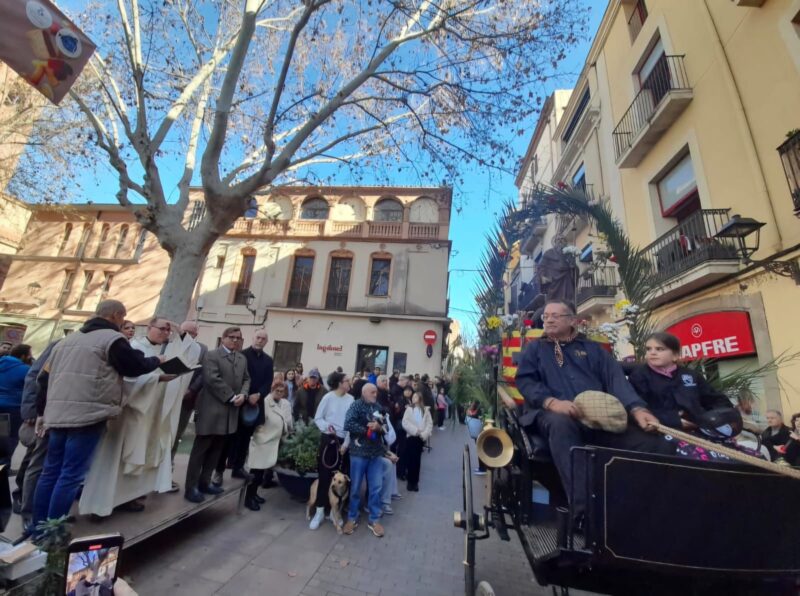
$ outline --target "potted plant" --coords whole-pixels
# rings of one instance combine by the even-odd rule
[[[308,500],[311,485],[317,478],[317,457],[320,439],[320,432],[314,423],[308,424],[298,421],[292,434],[282,439],[279,449],[277,465],[275,469],[279,482],[292,497],[299,500]]]

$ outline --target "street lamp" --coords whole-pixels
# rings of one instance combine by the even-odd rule
[[[765,260],[752,260],[752,255],[758,250],[760,243],[760,229],[767,224],[748,217],[743,217],[735,214],[720,229],[714,237],[719,238],[725,238],[735,240],[742,259],[745,263],[760,266],[767,270],[780,276],[792,278],[800,286],[800,269],[797,262],[793,261]],[[748,241],[748,237],[754,235],[754,239]]]
[[[245,304],[247,309],[253,316],[253,324],[255,324],[256,320],[257,309],[252,307],[256,297],[250,290],[248,292],[245,298]]]

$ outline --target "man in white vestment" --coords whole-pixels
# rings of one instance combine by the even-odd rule
[[[123,410],[120,416],[109,421],[107,431],[98,447],[82,493],[79,508],[80,514],[110,515],[115,507],[131,511],[141,511],[145,506],[137,500],[151,492],[171,492],[175,490],[172,480],[171,448],[177,431],[182,399],[192,375],[186,374],[180,376],[166,375],[158,369],[152,373],[135,378],[124,378]],[[169,359],[179,356],[188,366],[197,365],[201,348],[188,333],[181,337],[176,325],[161,317],[155,317],[149,323],[146,337],[133,339],[130,345],[148,356],[162,355]]]

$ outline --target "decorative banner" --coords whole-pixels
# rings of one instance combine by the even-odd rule
[[[712,358],[721,359],[756,354],[749,314],[743,311],[724,311],[697,315],[683,320],[669,327],[666,331],[678,337],[681,343],[681,355],[684,360],[693,360],[703,358]]]
[[[0,0],[0,58],[53,103],[58,104],[68,92],[97,47],[60,10],[47,0]]]
[[[434,330],[426,330],[423,335],[423,339],[426,345],[432,346],[436,342],[438,335]]]

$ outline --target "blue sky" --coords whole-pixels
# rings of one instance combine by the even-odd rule
[[[477,274],[471,271],[459,271],[477,269],[485,245],[484,236],[496,220],[496,215],[503,202],[517,199],[517,190],[514,184],[514,176],[491,171],[474,171],[465,176],[464,185],[454,189],[454,197],[464,205],[460,213],[454,209],[452,214],[450,236],[454,244],[450,264],[450,317],[461,322],[462,332],[468,336],[474,331],[477,318],[474,313],[476,309],[473,296]],[[583,0],[589,11],[588,30],[591,36],[574,47],[561,67],[562,74],[558,80],[550,81],[545,88],[547,96],[555,89],[571,88],[584,63],[586,56],[607,4],[607,0]],[[513,140],[520,159],[526,150],[538,118],[538,113],[532,113],[527,120],[526,128],[530,133]]]

